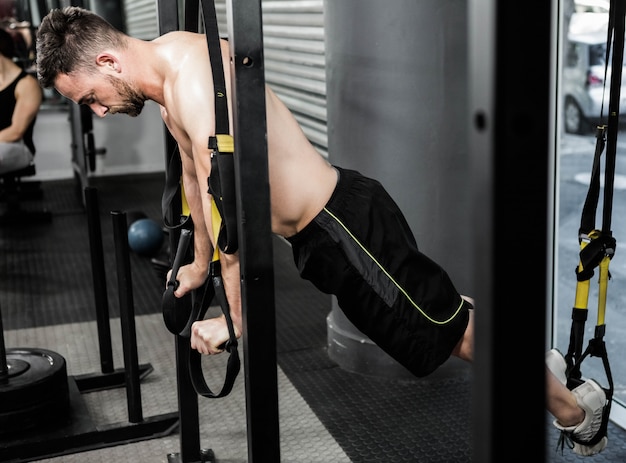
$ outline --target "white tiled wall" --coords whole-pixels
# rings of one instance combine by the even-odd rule
[[[97,156],[95,176],[155,172],[165,170],[164,133],[164,126],[160,117],[158,104],[148,101],[141,115],[135,118],[124,115],[111,115],[102,119],[93,116],[93,130],[96,147],[106,149],[105,154]],[[49,180],[73,178],[72,161],[72,129],[67,109],[55,109],[45,108],[40,111],[35,128],[34,139],[37,149],[36,159],[37,175],[33,180]]]

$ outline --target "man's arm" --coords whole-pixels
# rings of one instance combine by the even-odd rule
[[[207,190],[202,187],[206,180],[202,181],[203,176],[206,171],[205,167],[199,166],[200,175],[192,159],[179,147],[183,169],[183,184],[185,196],[194,225],[194,260],[190,263],[181,267],[177,275],[178,286],[174,293],[176,297],[182,297],[188,292],[202,285],[208,276],[209,263],[212,259],[214,246],[217,238],[213,236],[210,210],[210,196]],[[191,347],[204,354],[215,354],[223,352],[221,347],[229,338],[229,332],[226,323],[225,316],[221,316],[200,321],[194,323],[191,332]],[[239,261],[237,255],[225,255],[220,252],[220,258],[223,282],[230,308],[236,336],[240,337],[242,331],[241,326],[241,313],[239,271]],[[211,156],[207,152],[204,156]],[[168,281],[171,276],[168,272]]]
[[[208,192],[208,177],[210,173],[210,154],[205,147],[200,148],[207,152],[194,153],[194,161],[196,177],[195,182],[191,182],[194,188],[193,192],[199,195],[199,198],[194,195],[186,195],[193,216],[193,208],[201,209],[204,214],[195,217],[203,217],[206,236],[210,238],[210,242],[205,241],[196,244],[196,248],[204,246],[204,251],[210,250],[212,255],[212,251],[217,245],[217,238],[213,232],[211,196]],[[240,338],[242,331],[241,300],[240,270],[238,253],[232,254],[225,254],[219,251],[219,256],[221,267],[221,274],[226,295],[228,302],[236,336]],[[203,354],[213,354],[222,352],[221,346],[230,338],[224,315],[218,317],[196,322],[192,326],[191,346]],[[206,256],[209,261],[213,255]]]
[[[185,195],[194,223],[195,274],[204,265],[208,266],[217,242],[217,236],[213,236],[211,205],[211,196],[208,191],[208,179],[211,173],[211,152],[208,147],[209,136],[214,132],[214,118],[213,89],[211,85],[200,85],[199,82],[211,82],[211,69],[207,60],[202,59],[194,62],[191,69],[186,69],[187,74],[180,74],[172,93],[168,93],[169,115],[163,109],[162,114],[175,139],[179,140],[183,170],[183,185],[185,189]],[[191,332],[191,347],[206,355],[222,352],[221,347],[229,338],[229,333],[224,316],[194,322]],[[240,269],[238,254],[228,255],[219,253],[223,283],[237,337],[242,333]],[[185,289],[181,284],[175,294],[179,297]],[[202,47],[201,51],[203,58],[206,51]]]
[[[193,236],[194,250],[194,260],[189,264],[180,267],[177,277],[179,284],[174,293],[176,297],[181,297],[191,290],[198,288],[203,284],[208,275],[209,264],[213,249],[210,238],[203,215],[201,193],[198,183],[197,184],[194,164],[190,157],[179,147],[182,165],[183,187],[183,192],[185,196],[193,222],[194,230]]]

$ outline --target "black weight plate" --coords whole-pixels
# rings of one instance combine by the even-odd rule
[[[69,419],[70,404],[69,393],[63,394],[59,393],[57,397],[52,397],[47,400],[34,403],[19,409],[0,413],[0,435],[14,434],[18,435],[19,433],[30,429],[47,427],[53,425],[61,425],[67,423]]]
[[[30,367],[13,376],[10,369],[8,381],[0,384],[0,413],[27,408],[32,405],[60,398],[68,395],[67,373],[65,360],[60,354],[46,349],[36,348],[17,348],[6,350],[7,363],[9,367],[14,361],[16,365],[22,365],[25,361]]]

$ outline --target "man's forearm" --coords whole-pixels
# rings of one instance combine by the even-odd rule
[[[222,278],[224,283],[224,287],[230,308],[230,312],[237,337],[241,336],[242,330],[242,320],[241,289],[240,266],[238,252],[234,254],[221,254],[220,258],[222,271]]]

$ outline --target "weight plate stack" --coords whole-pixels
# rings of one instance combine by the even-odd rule
[[[0,435],[64,423],[68,420],[70,404],[66,362],[63,356],[50,350],[39,348],[14,348],[6,350],[6,355],[8,370],[8,376],[0,380]]]

